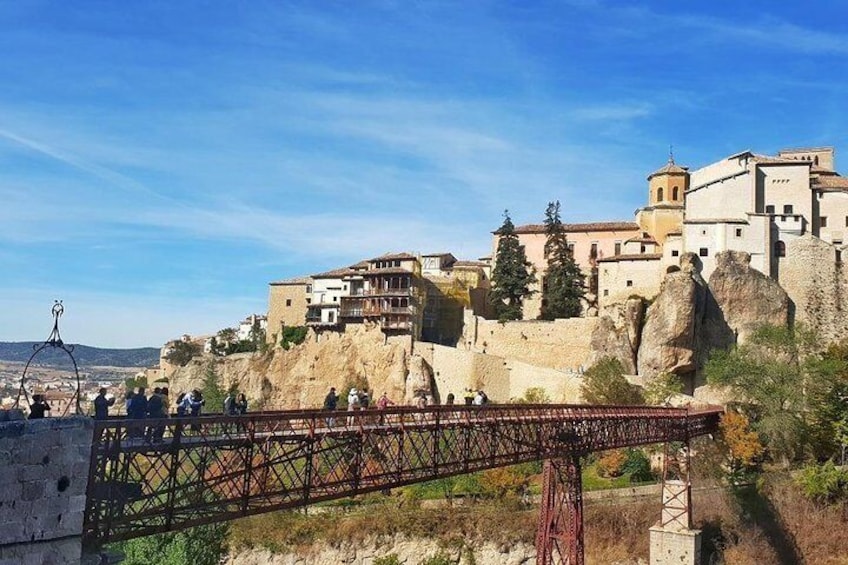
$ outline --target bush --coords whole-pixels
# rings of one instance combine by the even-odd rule
[[[439,551],[434,555],[424,559],[419,565],[454,565],[454,560],[447,553],[443,551]]]
[[[629,474],[631,482],[645,482],[653,480],[655,478],[651,468],[650,460],[646,454],[640,449],[625,449],[625,461],[621,468],[624,474]]]
[[[601,456],[598,462],[597,467],[598,474],[602,477],[609,478],[621,477],[624,473],[624,466],[627,459],[623,450],[612,450]]]
[[[806,497],[818,503],[828,504],[844,498],[848,490],[848,471],[836,467],[832,460],[822,464],[814,464],[806,466],[795,479],[797,484],[801,487]]]
[[[284,350],[289,350],[292,345],[298,345],[304,342],[306,338],[308,330],[307,326],[286,326],[281,329],[280,343]]]
[[[526,493],[529,486],[529,476],[516,466],[491,469],[480,473],[479,483],[482,489],[482,494],[488,498],[502,499],[508,496],[520,496]]]
[[[229,528],[225,523],[191,528],[180,532],[154,535],[135,539],[125,542],[120,545],[125,555],[124,565],[147,565],[155,563],[161,565],[182,565],[189,563],[196,565],[218,565],[227,554],[227,539]]]
[[[624,367],[618,359],[608,356],[602,358],[584,373],[582,392],[587,403],[592,404],[635,405],[644,403],[641,393],[638,388],[630,384],[623,375]]]
[[[379,557],[374,559],[373,565],[402,565],[396,553],[392,553],[383,557]]]

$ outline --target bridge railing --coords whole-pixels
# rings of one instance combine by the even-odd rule
[[[615,448],[677,440],[681,441],[716,430],[719,410],[691,411],[670,408],[567,405],[460,406],[391,407],[384,410],[328,411],[318,410],[263,412],[239,416],[208,416],[138,420],[114,419],[96,423],[89,478],[85,533],[87,544],[125,539],[284,508],[291,508],[499,466]]]

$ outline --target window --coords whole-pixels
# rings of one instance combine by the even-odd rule
[[[794,222],[798,223],[800,220],[801,219],[797,216],[794,216]]]
[[[783,213],[786,214],[793,214],[793,205],[784,205],[783,208]]]
[[[820,219],[820,227],[827,227],[827,220],[828,218],[824,216],[821,216]]]
[[[663,189],[661,186],[657,191],[657,201],[662,201],[664,196]]]
[[[290,307],[292,303],[292,300],[290,299],[286,299],[286,307]]]
[[[616,240],[614,250],[614,255],[620,255],[621,253],[621,242]],[[846,224],[848,224],[848,217],[846,217]]]
[[[346,283],[343,288],[346,292],[348,290],[348,286]]]
[[[592,244],[591,242],[590,255],[590,259],[596,259],[598,255],[598,244],[597,242],[593,242]]]
[[[775,242],[774,247],[775,257],[785,257],[786,253],[785,243],[779,240]]]
[[[708,248],[703,248],[703,247],[699,249],[699,256],[703,257],[707,257],[708,255]]]
[[[610,290],[606,289],[604,291],[604,297],[609,296],[609,291]]]
[[[701,231],[701,235],[703,235],[703,236],[707,235],[707,231],[706,229],[702,229]]]
[[[678,257],[679,255],[679,251],[675,249],[671,251],[671,256],[674,257]]]
[[[841,263],[842,259],[841,252],[841,250],[836,250],[835,253],[835,259],[837,263]]]
[[[848,216],[846,216],[845,219],[845,226],[848,227]]]
[[[311,298],[306,298],[306,303],[307,305],[311,304]]]
[[[307,284],[306,287],[306,292],[307,294],[311,294],[312,292],[312,286],[311,284]],[[846,217],[846,223],[848,226],[848,217]]]
[[[574,243],[569,243],[567,244],[568,252],[573,258],[575,248],[574,247]],[[848,216],[846,219],[846,222],[848,222]]]
[[[627,280],[626,282],[626,286],[628,287],[632,287],[633,285],[633,281],[631,280]]]
[[[768,214],[774,214],[775,212],[775,206],[773,205],[767,205],[765,208],[765,212]]]
[[[736,228],[735,231],[735,236],[738,237],[742,237],[742,228]]]
[[[646,247],[644,244],[640,246],[640,253],[644,254],[646,251]]]
[[[338,301],[338,297],[337,296],[333,296],[333,302],[337,302]]]
[[[679,199],[679,189],[676,185],[672,190],[672,199],[676,201],[677,200]]]

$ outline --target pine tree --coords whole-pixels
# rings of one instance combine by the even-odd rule
[[[580,316],[582,311],[581,300],[584,294],[584,276],[581,271],[568,247],[567,236],[560,217],[560,202],[556,201],[548,204],[545,217],[546,235],[545,253],[548,264],[543,287],[543,298],[541,312],[541,318],[547,320]]]
[[[490,301],[497,319],[501,321],[517,320],[522,318],[522,306],[524,298],[531,295],[530,285],[536,281],[532,267],[526,258],[525,252],[519,241],[507,209],[504,213],[504,222],[497,232],[499,238],[494,269],[492,275],[492,283],[493,287],[490,293]]]

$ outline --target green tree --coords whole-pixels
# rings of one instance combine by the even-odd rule
[[[201,354],[201,350],[200,345],[194,342],[190,341],[177,340],[177,341],[172,342],[169,350],[165,357],[166,360],[176,365],[183,366],[187,365],[191,360],[192,358]]]
[[[248,340],[253,344],[253,351],[258,351],[263,343],[264,345],[266,338],[266,331],[261,326],[259,318],[254,318],[254,320],[250,330]]]
[[[226,524],[212,524],[214,525],[199,526],[175,533],[160,534],[134,539],[123,543],[121,548],[125,555],[123,565],[148,565],[152,564],[165,565],[219,565],[227,553],[227,537],[229,529]]]
[[[796,332],[786,328],[766,325],[756,329],[746,344],[727,350],[713,351],[705,369],[708,384],[728,387],[752,417],[752,428],[761,436],[772,458],[782,460],[786,465],[791,460],[801,458],[808,443],[807,401],[812,397],[812,388],[829,388],[825,383],[815,383],[806,378],[808,371],[814,368],[814,359],[810,356],[808,335],[803,329]]]
[[[210,413],[223,413],[223,405],[227,392],[219,385],[219,376],[214,362],[210,361],[206,366],[202,388],[202,392],[205,403],[205,412]]]
[[[644,394],[646,402],[651,405],[665,405],[673,395],[683,393],[683,384],[680,378],[676,375],[672,373],[663,372],[648,381],[645,385],[645,389]]]
[[[522,318],[522,310],[523,300],[532,294],[530,287],[536,280],[531,264],[527,261],[524,249],[520,244],[512,222],[507,209],[504,213],[504,222],[497,232],[499,239],[496,253],[495,264],[491,279],[492,289],[488,296],[495,315],[499,321],[518,320]]]
[[[512,400],[512,403],[519,404],[551,404],[551,399],[546,390],[542,387],[531,387],[525,390],[524,395],[520,398]]]
[[[634,405],[643,404],[644,400],[638,387],[630,384],[624,376],[624,368],[620,361],[613,357],[606,356],[602,358],[594,365],[586,371],[583,377],[582,393],[587,403],[592,404]]]
[[[545,216],[546,240],[544,251],[547,258],[547,268],[544,278],[541,318],[547,320],[580,316],[582,311],[581,300],[584,295],[584,276],[574,259],[573,254],[569,249],[566,233],[560,217],[560,201],[548,203]]]

